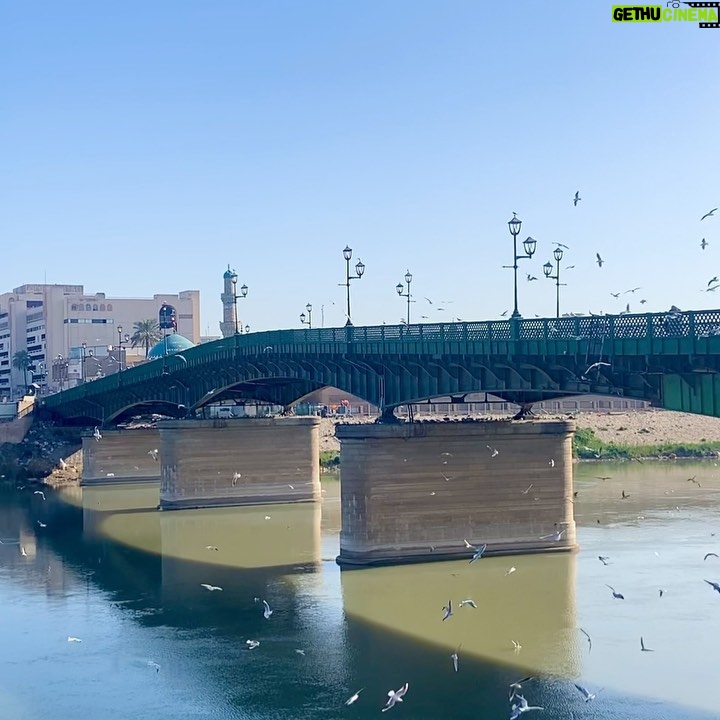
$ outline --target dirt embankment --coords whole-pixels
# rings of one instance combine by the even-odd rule
[[[578,428],[585,428],[593,430],[598,438],[605,442],[624,443],[630,445],[652,445],[666,443],[679,443],[720,442],[720,418],[656,409],[645,410],[602,412],[578,412],[570,414],[548,415],[538,415],[537,420],[566,419],[574,419]],[[340,450],[339,442],[335,437],[335,424],[347,421],[343,419],[326,418],[321,420],[320,431],[320,451]],[[372,422],[374,418],[353,419],[354,422]],[[441,416],[435,417],[423,416],[423,419],[441,420]]]

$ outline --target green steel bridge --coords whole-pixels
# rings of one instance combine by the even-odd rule
[[[395,407],[432,400],[463,402],[468,394],[486,393],[523,406],[546,399],[585,394],[607,394],[647,400],[659,407],[720,417],[720,310],[707,311],[567,317],[556,319],[526,319],[459,323],[282,330],[237,335],[201,345],[81,385],[41,399],[38,409],[58,421],[70,424],[112,424],[150,413],[187,418],[206,405],[228,399],[240,403],[264,402],[288,407],[316,389],[331,385],[379,406],[388,421]]]

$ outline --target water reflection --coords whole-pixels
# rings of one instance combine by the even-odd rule
[[[405,703],[392,711],[414,719],[508,717],[507,684],[528,673],[540,677],[524,688],[529,701],[545,706],[544,718],[626,718],[707,719],[715,716],[711,693],[720,620],[717,597],[702,579],[720,580],[720,560],[702,560],[705,552],[720,548],[718,497],[720,474],[713,465],[634,465],[578,467],[576,509],[579,554],[535,555],[340,572],[335,563],[339,525],[338,483],[325,482],[322,507],[309,505],[157,513],[157,488],[84,487],[81,504],[77,491],[48,493],[46,503],[29,494],[0,497],[0,585],[4,638],[11,651],[0,662],[0,718],[35,720],[43,716],[65,720],[87,711],[99,720],[127,717],[247,718],[376,717],[390,689],[411,683]],[[572,684],[577,679],[600,693],[587,705]],[[347,709],[342,703],[361,686],[365,688],[358,703]],[[275,612],[267,621],[255,596],[267,599]],[[628,599],[614,601],[604,584],[614,584]],[[443,623],[441,608],[452,598],[454,616]],[[449,654],[459,647],[459,673],[454,672]],[[590,653],[579,625],[591,632],[594,647]],[[201,581],[223,586],[223,592],[207,593]],[[641,633],[655,653],[640,653]],[[464,598],[474,599],[479,608],[457,607]],[[247,650],[247,638],[261,642],[256,650]],[[80,644],[67,643],[68,634],[84,639]],[[606,567],[596,559],[599,553],[611,558]],[[20,542],[35,549],[21,556]],[[695,473],[702,487],[686,482]],[[631,497],[622,501],[618,487]],[[512,639],[523,647],[515,654]]]

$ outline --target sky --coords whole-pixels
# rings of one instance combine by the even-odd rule
[[[239,303],[240,319],[254,330],[298,327],[306,303],[313,304],[313,326],[345,324],[345,245],[367,266],[363,279],[352,281],[352,321],[357,325],[401,322],[408,307],[394,287],[411,270],[411,321],[486,320],[513,308],[512,240],[507,224],[514,211],[523,222],[519,240],[532,236],[538,243],[534,258],[519,261],[519,311],[526,317],[555,315],[555,284],[541,273],[557,242],[567,245],[561,268],[561,312],[639,312],[720,307],[720,298],[704,289],[720,269],[720,216],[699,219],[720,203],[720,29],[700,29],[696,23],[612,23],[610,0],[482,2],[475,0],[263,0],[127,0],[115,3],[0,0],[0,293],[26,283],[72,283],[112,297],[143,297],[189,289],[201,291],[201,333],[220,334],[222,275],[229,263],[250,291]]]

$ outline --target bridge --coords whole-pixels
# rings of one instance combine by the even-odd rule
[[[58,422],[73,424],[112,426],[142,414],[155,413],[176,418],[191,417],[205,405],[222,401],[269,403],[289,407],[314,390],[330,385],[362,398],[379,407],[388,421],[396,407],[440,398],[463,403],[468,394],[486,393],[525,407],[539,400],[593,393],[644,399],[659,407],[720,417],[720,310],[703,311],[613,315],[432,324],[282,330],[236,335],[192,348],[43,398],[39,407]]]

